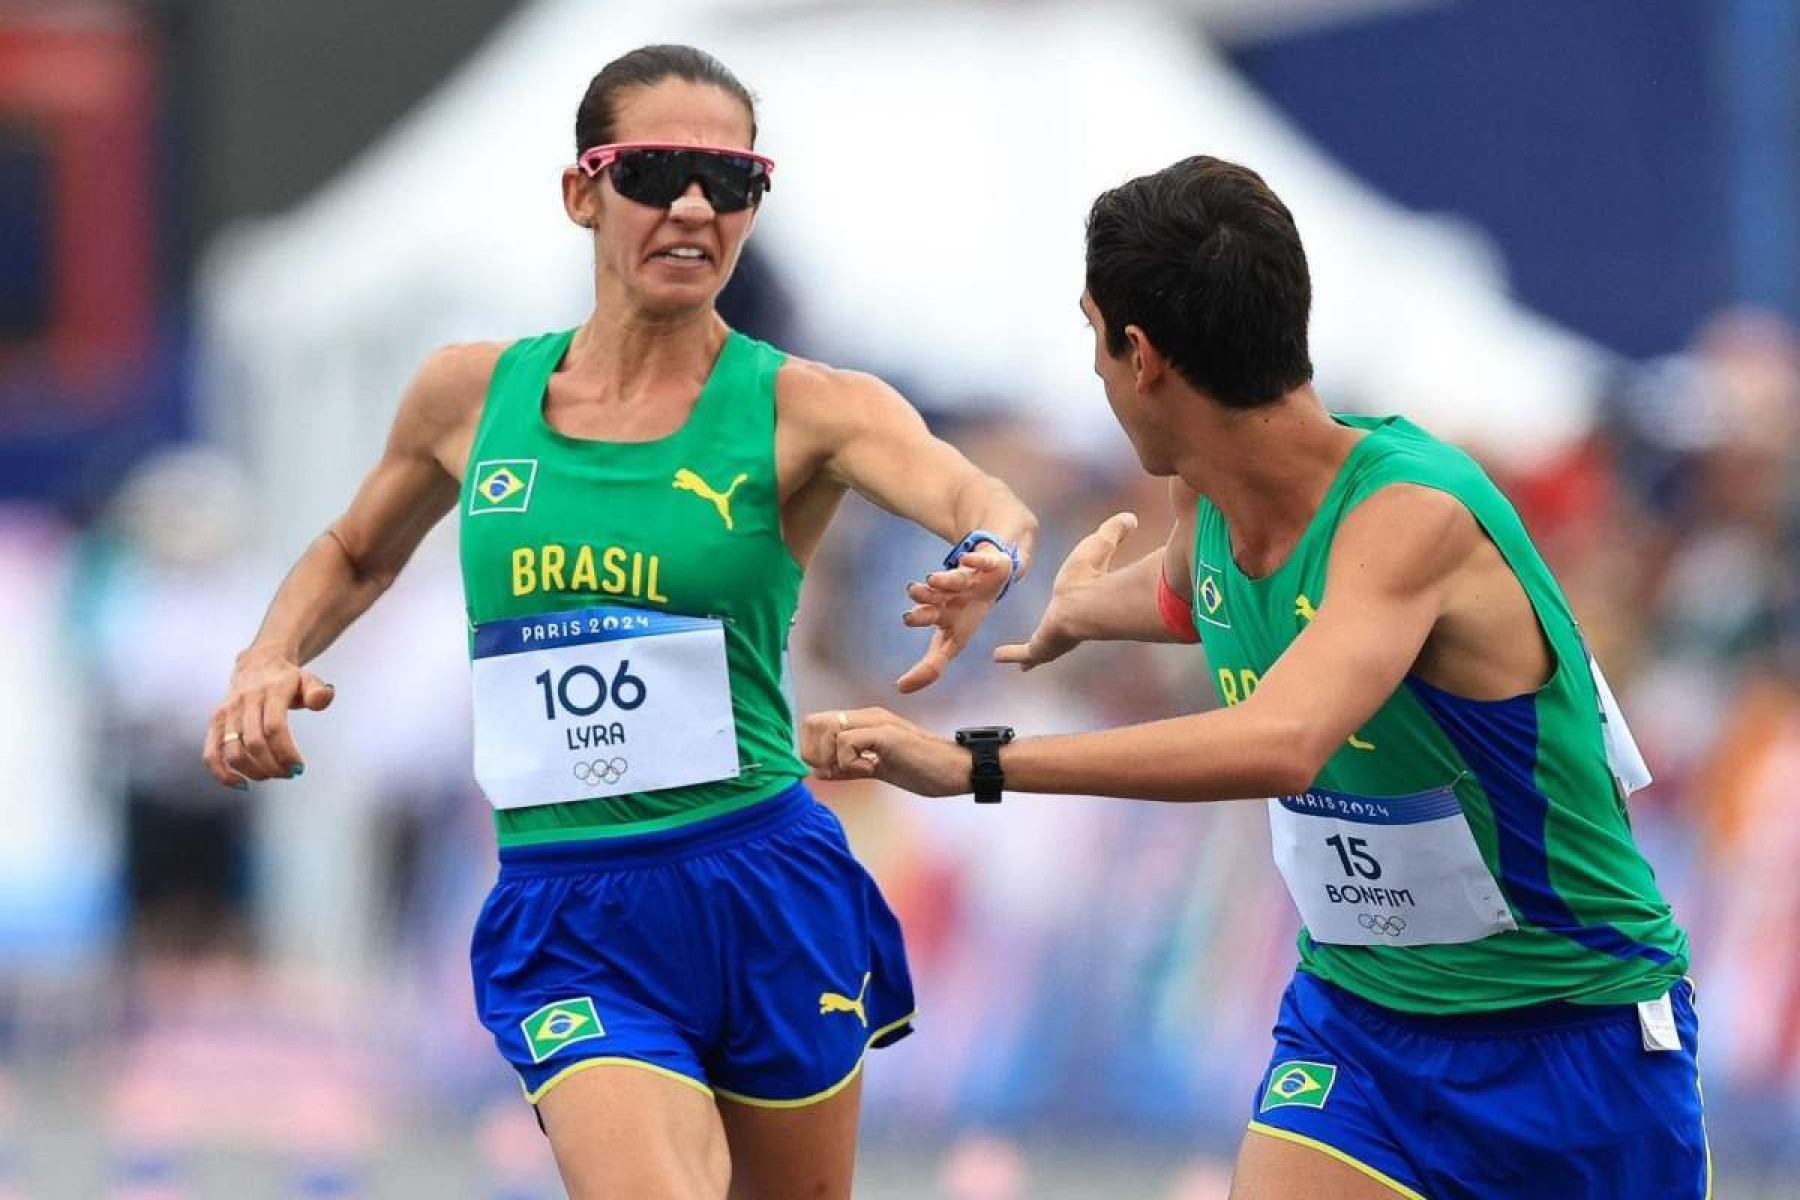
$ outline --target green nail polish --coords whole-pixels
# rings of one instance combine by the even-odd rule
[[[296,764],[290,768],[288,775],[289,779],[298,777],[303,774],[305,769],[303,764]]]

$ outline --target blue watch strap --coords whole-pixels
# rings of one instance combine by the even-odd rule
[[[1012,570],[996,601],[1005,595],[1018,575],[1021,568],[1021,560],[1017,547],[1000,536],[987,530],[976,529],[969,532],[945,557],[943,565],[946,569],[953,569],[959,565],[961,557],[983,543],[990,544],[1005,553],[1011,560]]]

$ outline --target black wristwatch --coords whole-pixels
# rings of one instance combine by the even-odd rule
[[[975,801],[979,803],[999,803],[1006,783],[999,755],[1000,748],[1014,740],[1014,729],[1006,726],[978,726],[958,729],[955,735],[958,745],[969,748],[972,758],[970,782]]]

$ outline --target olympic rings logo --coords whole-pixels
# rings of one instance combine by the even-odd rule
[[[627,773],[629,766],[628,761],[622,758],[598,759],[589,762],[576,762],[573,767],[573,774],[578,781],[585,785],[611,785],[617,783]]]
[[[1404,918],[1396,915],[1382,915],[1363,913],[1358,915],[1358,923],[1369,932],[1393,937],[1397,937],[1407,927]]]

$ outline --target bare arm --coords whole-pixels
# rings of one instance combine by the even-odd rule
[[[954,544],[975,529],[985,530],[1015,545],[1022,575],[1028,569],[1037,537],[1037,519],[1003,482],[981,471],[953,446],[933,436],[915,409],[889,385],[867,374],[799,364],[783,375],[783,418],[791,416],[816,451],[817,475],[832,485],[853,490],[888,511],[912,521]],[[966,644],[1012,576],[1011,559],[992,547],[978,547],[956,568],[932,573],[908,590],[916,605],[905,619],[908,625],[935,628],[925,655],[896,684],[903,693],[932,684]]]
[[[823,463],[824,474],[890,512],[921,525],[953,544],[974,528],[988,529],[1018,546],[1022,562],[1027,564],[1037,536],[1037,519],[1002,481],[981,471],[956,448],[932,434],[918,413],[898,392],[878,378],[857,372],[831,371],[825,381],[814,375],[806,386],[827,424],[828,452]]]
[[[1086,641],[1174,642],[1192,639],[1177,635],[1163,618],[1158,596],[1164,581],[1179,599],[1191,600],[1191,544],[1193,539],[1194,493],[1178,480],[1170,482],[1176,516],[1165,545],[1125,567],[1113,570],[1110,563],[1124,539],[1138,526],[1133,513],[1115,514],[1074,548],[1058,571],[1046,611],[1028,642],[998,647],[993,655],[996,662],[1017,664],[1025,671],[1052,661]]]
[[[492,346],[458,346],[439,351],[429,359],[405,393],[383,454],[364,480],[346,512],[309,546],[276,592],[258,634],[238,656],[228,691],[209,724],[202,756],[209,771],[224,785],[242,787],[242,779],[286,778],[298,773],[304,762],[290,733],[287,712],[293,708],[323,709],[332,699],[332,689],[302,667],[331,645],[389,587],[425,535],[455,502],[460,482],[452,473],[455,450],[483,393],[496,351]]]
[[[1358,507],[1341,526],[1328,570],[1327,602],[1246,701],[1229,709],[1092,733],[1020,740],[1002,755],[1008,789],[1172,801],[1201,801],[1262,797],[1299,791],[1310,785],[1332,753],[1386,701],[1410,670],[1444,611],[1452,580],[1482,542],[1478,528],[1458,501],[1429,489],[1400,485],[1385,489]],[[852,713],[850,730],[840,729],[833,713],[808,719],[803,729],[803,752],[833,776],[879,776],[922,794],[945,795],[967,791],[967,752],[877,708]]]

